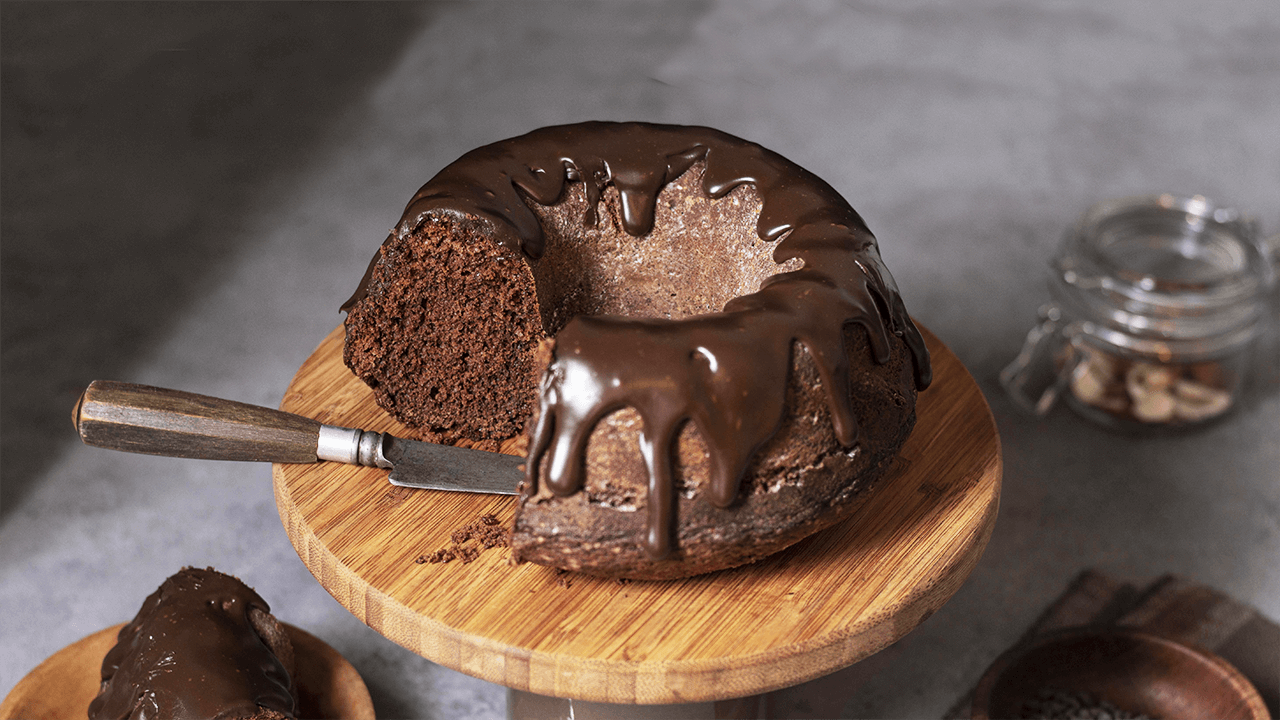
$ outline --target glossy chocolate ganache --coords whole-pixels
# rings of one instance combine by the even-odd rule
[[[145,600],[136,617],[121,629],[116,643],[102,663],[102,690],[89,707],[89,720],[110,720],[162,718],[172,720],[219,718],[293,718],[296,703],[287,664],[292,664],[292,648],[277,621],[269,615],[268,603],[238,579],[211,569],[185,568],[169,578]]]
[[[704,439],[709,457],[708,501],[721,508],[733,505],[752,455],[776,432],[784,416],[793,343],[802,343],[816,364],[838,441],[848,448],[858,443],[859,424],[851,402],[845,330],[851,322],[865,328],[876,363],[888,360],[892,335],[909,348],[917,390],[927,388],[931,375],[927,349],[879,255],[875,239],[853,208],[829,184],[770,150],[716,130],[699,127],[597,122],[546,128],[468,152],[426,184],[411,201],[392,236],[409,236],[435,215],[458,215],[482,219],[492,226],[493,237],[534,266],[546,251],[544,229],[531,204],[547,206],[560,202],[571,184],[581,183],[586,195],[582,228],[597,226],[597,209],[609,185],[618,191],[623,229],[642,240],[654,228],[655,206],[662,189],[698,164],[702,168],[700,190],[708,198],[724,198],[744,184],[752,186],[762,205],[754,228],[760,240],[774,244],[773,262],[797,269],[768,276],[756,292],[732,298],[717,312],[676,319],[604,315],[571,317],[554,335],[554,357],[541,376],[524,493],[536,493],[541,483],[561,498],[578,492],[584,484],[584,453],[593,430],[604,417],[622,408],[633,408],[641,418],[640,448],[648,476],[646,551],[655,560],[670,554],[676,491],[672,467],[675,440],[683,424],[692,423]],[[346,310],[367,294],[376,259]]]

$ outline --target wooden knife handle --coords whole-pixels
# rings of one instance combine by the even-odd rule
[[[89,445],[123,451],[186,458],[293,463],[317,462],[317,442],[321,424],[315,420],[268,408],[174,390],[120,382],[99,380],[91,383],[77,402],[73,418],[82,440]]]

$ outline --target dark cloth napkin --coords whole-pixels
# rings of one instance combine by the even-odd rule
[[[1027,642],[1047,632],[1078,626],[1116,626],[1136,629],[1164,636],[1187,645],[1214,653],[1233,665],[1254,684],[1273,718],[1280,718],[1280,626],[1251,608],[1214,589],[1175,575],[1166,575],[1144,585],[1115,578],[1092,568],[1080,574],[1023,635],[1019,643]],[[945,716],[947,720],[969,718],[972,689],[952,706]]]

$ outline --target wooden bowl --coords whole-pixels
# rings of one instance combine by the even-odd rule
[[[101,664],[107,652],[115,643],[122,624],[101,630],[63,648],[48,658],[17,683],[0,705],[0,720],[55,720],[86,717],[89,704],[98,693]],[[295,648],[296,666],[294,680],[299,692],[299,717],[323,720],[374,720],[375,714],[371,699],[361,676],[337,651],[313,635],[285,623],[285,628]]]
[[[1027,702],[1046,690],[1088,694],[1128,712],[1158,718],[1236,720],[1269,720],[1270,714],[1255,688],[1238,670],[1218,656],[1162,637],[1133,630],[1115,629],[1073,629],[1054,633],[1011,649],[995,661],[978,683],[970,710],[973,720],[1020,717]]]

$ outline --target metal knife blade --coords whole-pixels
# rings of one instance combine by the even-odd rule
[[[389,482],[402,487],[514,495],[522,478],[522,457],[424,442],[364,430],[325,425],[313,419],[273,409],[186,392],[129,383],[98,380],[88,386],[77,403],[72,416],[82,440],[89,445],[123,451],[185,458],[292,463],[331,461],[389,469]]]
[[[393,485],[418,488],[500,494],[514,494],[523,476],[523,457],[409,440],[383,434],[383,454],[392,466],[388,478]]]

